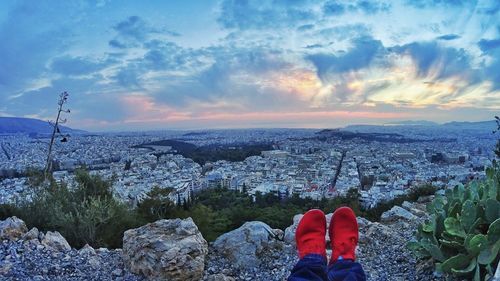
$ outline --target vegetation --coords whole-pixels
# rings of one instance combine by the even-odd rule
[[[59,231],[73,247],[82,247],[87,243],[95,247],[121,247],[121,238],[125,230],[142,225],[144,221],[124,204],[114,199],[111,192],[111,182],[104,180],[100,177],[91,175],[86,170],[77,170],[75,173],[76,187],[70,188],[63,182],[58,183],[51,177],[47,183],[43,181],[43,171],[33,172],[28,182],[33,185],[33,194],[16,204],[0,206],[0,214],[2,219],[14,215],[24,220],[29,227],[35,227],[43,231]]]
[[[459,185],[452,189],[447,189],[444,196],[438,196],[427,206],[427,210],[431,216],[430,220],[419,226],[416,236],[417,241],[408,242],[408,247],[419,257],[424,258],[428,257],[432,258],[438,271],[452,274],[456,276],[470,278],[474,280],[487,280],[492,277],[499,261],[500,237],[500,165],[494,162],[492,167],[486,170],[487,179],[482,181],[474,181],[465,186]]]
[[[180,154],[187,158],[189,158],[201,165],[203,165],[207,162],[214,162],[219,160],[236,161],[242,161],[248,157],[258,155],[263,151],[272,149],[271,144],[250,144],[226,146],[204,146],[198,147],[192,144],[176,140],[163,140],[135,146],[135,148],[151,148],[148,146],[170,146]],[[159,156],[164,152],[157,154]]]
[[[149,192],[147,197],[135,209],[131,209],[123,203],[114,198],[111,191],[112,180],[105,180],[97,175],[91,175],[84,169],[80,169],[75,172],[75,186],[69,187],[63,182],[57,182],[50,178],[48,182],[44,180],[44,172],[30,168],[28,182],[33,188],[33,194],[21,201],[10,205],[0,205],[0,219],[15,215],[24,220],[30,228],[35,227],[43,231],[59,231],[73,247],[79,248],[86,244],[96,247],[121,247],[123,234],[125,230],[143,225],[160,219],[183,218],[191,217],[207,240],[212,241],[222,234],[237,228],[246,222],[256,220],[265,222],[274,228],[284,229],[293,223],[293,216],[313,208],[320,208],[327,214],[342,206],[349,206],[359,215],[375,221],[379,219],[381,214],[395,204],[399,204],[406,200],[415,200],[420,196],[434,193],[434,188],[427,186],[415,189],[408,195],[399,197],[369,210],[362,210],[359,205],[358,194],[354,189],[344,197],[318,201],[300,198],[296,195],[282,200],[274,193],[263,194],[257,193],[254,199],[248,194],[222,188],[207,190],[191,196],[192,200],[188,201],[177,200],[175,205],[169,196],[173,189],[156,187]]]
[[[497,157],[500,158],[500,139],[498,139],[497,142],[495,149],[495,151],[494,151]],[[500,131],[500,117],[496,116],[495,117],[495,122],[496,120],[497,129],[493,132],[495,133],[499,133]]]

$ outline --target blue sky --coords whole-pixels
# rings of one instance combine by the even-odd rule
[[[356,0],[350,1],[331,0],[249,1],[239,0],[201,1],[16,1],[6,0],[0,3],[0,116],[21,116],[48,119],[53,118],[59,92],[70,92],[69,105],[73,113],[68,117],[70,126],[96,131],[166,129],[272,127],[332,127],[362,123],[380,124],[397,120],[422,119],[443,122],[454,120],[487,120],[500,113],[500,1],[421,0],[379,1]]]

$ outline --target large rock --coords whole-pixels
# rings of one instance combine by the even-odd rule
[[[298,214],[293,217],[293,224],[285,229],[284,238],[284,242],[293,245],[295,245],[296,241],[295,240],[295,233],[298,225],[300,221],[303,216],[303,214]]]
[[[25,240],[38,240],[40,233],[39,231],[35,226],[21,237]]]
[[[128,230],[124,233],[123,244],[123,256],[125,264],[133,273],[142,274],[152,280],[198,280],[202,278],[204,267],[205,257],[208,252],[208,245],[191,218],[168,220],[160,220],[135,229]]]
[[[394,206],[388,211],[384,212],[381,216],[381,221],[384,222],[391,222],[402,219],[402,220],[406,220],[411,221],[417,218],[417,217],[410,212],[403,208],[398,206]]]
[[[45,245],[47,247],[57,251],[64,251],[71,250],[70,246],[66,240],[60,233],[56,231],[54,232],[48,231],[45,235],[41,242],[41,244]]]
[[[250,222],[247,222],[239,228],[230,232],[224,234],[217,238],[213,245],[216,251],[217,251],[227,258],[231,263],[237,267],[246,268],[252,268],[260,264],[259,254],[260,255],[265,252],[282,246],[282,242],[277,238],[277,232],[265,223],[257,221]]]
[[[411,203],[407,201],[404,201],[401,207],[405,209],[413,214],[418,217],[423,217],[427,215],[426,212],[423,211],[417,208],[416,204]]]
[[[14,216],[6,219],[2,221],[0,221],[0,240],[6,239],[11,240],[16,240],[22,237],[28,230],[24,221]]]

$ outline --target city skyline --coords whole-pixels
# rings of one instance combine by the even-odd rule
[[[0,5],[0,97],[0,116],[12,116],[53,119],[56,112],[57,98],[61,91],[69,91],[69,126],[90,131],[270,127],[326,128],[357,124],[381,124],[404,120],[426,120],[438,122],[491,120],[500,110],[500,3],[495,1],[278,1],[150,1],[146,2],[88,1],[58,2],[3,1]]]

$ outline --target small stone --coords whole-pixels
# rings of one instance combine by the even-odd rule
[[[90,255],[95,255],[96,253],[96,251],[89,245],[87,244],[79,250],[78,253],[85,256]]]
[[[112,275],[115,276],[122,276],[123,274],[123,270],[121,269],[114,269],[116,270],[112,271]]]

